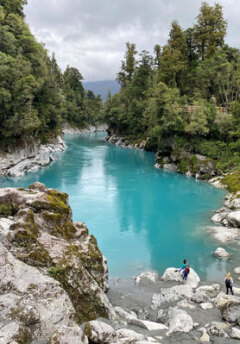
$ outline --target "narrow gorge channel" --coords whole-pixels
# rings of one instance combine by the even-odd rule
[[[216,188],[204,182],[198,182],[191,178],[154,168],[154,154],[143,151],[123,148],[108,144],[104,141],[105,133],[87,133],[75,135],[65,135],[68,148],[65,152],[60,154],[58,160],[41,170],[29,173],[21,178],[1,178],[1,187],[26,187],[38,181],[49,187],[68,193],[74,221],[84,221],[90,230],[97,238],[99,247],[108,260],[110,278],[118,277],[123,278],[131,277],[145,270],[154,270],[161,273],[169,266],[178,266],[183,258],[187,258],[194,269],[203,280],[212,280],[221,281],[228,270],[237,265],[238,256],[233,247],[228,247],[228,251],[234,253],[233,258],[227,261],[221,261],[212,255],[218,246],[222,246],[207,233],[207,229],[211,224],[210,218],[216,210],[222,206],[226,192]]]

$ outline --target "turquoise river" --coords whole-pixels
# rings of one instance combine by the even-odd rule
[[[216,209],[221,208],[226,192],[218,189],[204,182],[199,182],[181,175],[164,171],[154,168],[154,154],[137,150],[123,148],[109,144],[104,141],[105,133],[71,135],[65,137],[68,149],[58,157],[59,159],[44,169],[29,173],[25,177],[0,180],[1,187],[26,187],[38,180],[49,187],[58,189],[69,194],[70,204],[72,208],[74,221],[82,221],[86,223],[91,233],[96,236],[100,248],[108,260],[110,277],[119,277],[124,278],[132,276],[149,269],[162,273],[166,267],[180,265],[183,258],[187,258],[191,265],[203,279],[214,280],[222,280],[227,270],[231,270],[234,263],[234,259],[227,262],[218,260],[212,253],[219,246],[224,246],[213,239],[207,232],[207,227],[212,225],[210,219]],[[235,248],[227,247],[231,253]]]

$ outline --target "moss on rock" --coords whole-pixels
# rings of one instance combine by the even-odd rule
[[[11,203],[7,203],[5,204],[0,204],[0,217],[2,216],[7,217],[5,216],[10,216],[14,214],[14,208],[12,204]]]
[[[227,189],[232,193],[236,193],[236,192],[240,191],[240,171],[235,171],[237,172],[234,172],[225,176],[222,180],[222,184],[225,185],[226,185]]]
[[[46,222],[48,226],[48,231],[51,235],[60,236],[61,236],[66,239],[69,240],[74,238],[76,233],[76,229],[72,222],[68,221],[65,216],[59,213],[45,212],[43,212],[42,215],[43,218]]]

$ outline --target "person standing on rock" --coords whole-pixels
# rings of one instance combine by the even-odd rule
[[[232,290],[233,284],[233,280],[231,276],[231,273],[228,273],[226,276],[225,281],[226,289],[226,293],[227,295],[230,288],[230,290],[232,295],[234,295],[233,292],[233,288]]]
[[[188,264],[184,269],[182,273],[183,279],[184,280],[186,281],[190,272],[190,265]]]
[[[185,259],[184,258],[182,266],[180,266],[182,267],[174,271],[177,272],[183,272],[187,265],[187,260]]]

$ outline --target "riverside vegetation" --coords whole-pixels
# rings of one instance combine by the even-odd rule
[[[123,141],[138,145],[143,142],[144,149],[157,152],[157,162],[160,167],[167,167],[205,179],[215,175],[222,175],[226,172],[232,173],[224,178],[224,183],[230,191],[240,190],[240,50],[227,45],[224,40],[227,28],[227,24],[223,16],[222,7],[218,4],[211,6],[203,1],[198,17],[194,26],[184,30],[176,20],[172,22],[168,41],[165,46],[155,45],[154,50],[154,56],[144,50],[138,54],[134,43],[126,43],[127,50],[116,80],[121,84],[121,91],[112,97],[109,95],[103,110],[104,121],[108,124],[110,136],[123,137]]]
[[[50,163],[54,158],[53,152],[65,150],[66,146],[61,137],[63,127],[70,127],[84,128],[97,125],[99,120],[99,113],[102,106],[101,96],[95,96],[92,91],[85,91],[81,82],[83,78],[80,72],[75,68],[68,66],[65,71],[61,72],[54,55],[49,57],[43,44],[38,43],[30,31],[24,19],[24,5],[28,2],[24,0],[0,0],[0,124],[0,176],[22,176],[26,171],[38,169]]]
[[[90,91],[86,92],[83,87],[81,81],[83,78],[80,72],[75,68],[68,66],[63,74],[56,61],[54,53],[50,58],[43,44],[37,42],[31,33],[27,24],[25,23],[23,10],[27,0],[0,0],[0,78],[1,82],[0,87],[0,149],[7,150],[11,143],[16,144],[23,141],[27,137],[32,136],[40,139],[42,143],[48,142],[50,138],[60,132],[61,127],[64,122],[80,127],[85,127],[90,124],[95,124],[101,107],[101,98],[96,96]]]

